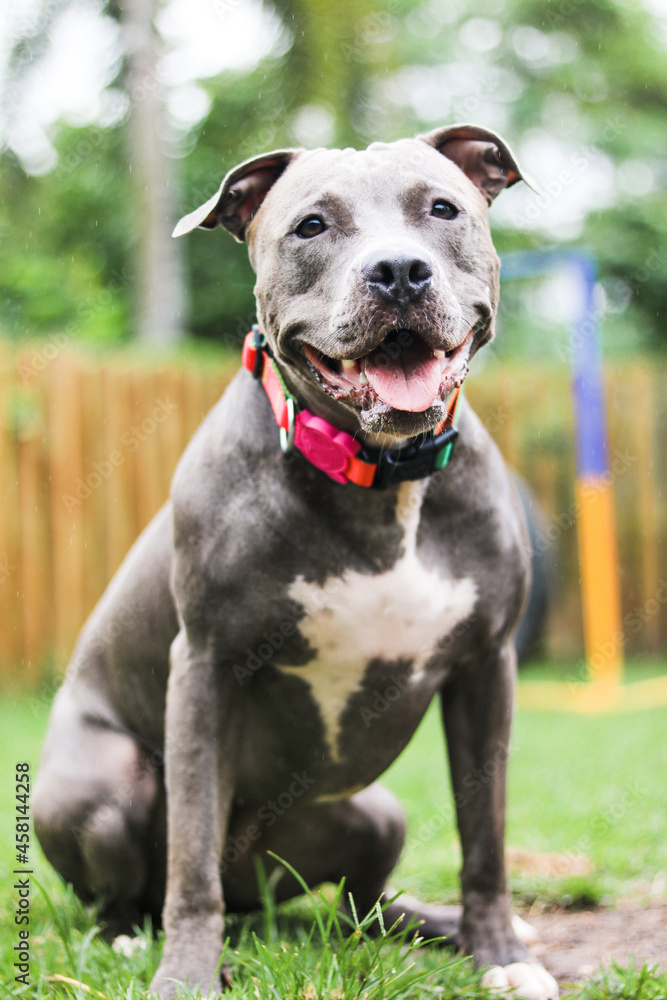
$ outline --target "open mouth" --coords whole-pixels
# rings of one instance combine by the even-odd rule
[[[316,372],[325,389],[337,398],[364,406],[370,406],[378,399],[394,409],[413,413],[426,411],[454,388],[461,385],[466,375],[473,334],[471,329],[463,343],[448,351],[433,349],[418,333],[405,329],[391,331],[379,345],[366,355],[355,359],[334,359],[307,344],[303,345],[304,354]]]

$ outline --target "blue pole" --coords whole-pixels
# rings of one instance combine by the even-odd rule
[[[595,305],[596,265],[593,256],[582,250],[558,249],[511,254],[502,261],[501,278],[505,280],[542,276],[563,267],[567,270],[578,298],[571,336],[571,368],[572,392],[575,415],[576,481],[576,508],[586,656],[591,678],[599,682],[597,690],[607,692],[596,698],[595,708],[614,698],[621,677],[623,638],[620,607],[620,595],[612,482],[608,455],[601,342]]]

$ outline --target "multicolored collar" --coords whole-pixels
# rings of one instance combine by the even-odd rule
[[[411,439],[399,448],[391,450],[378,449],[363,445],[347,432],[340,430],[326,420],[300,408],[286,386],[279,369],[269,350],[266,339],[258,325],[254,325],[252,331],[246,336],[243,349],[243,364],[264,387],[280,431],[281,448],[285,453],[297,447],[307,460],[337,482],[344,484],[350,482],[362,487],[383,489],[404,481],[421,479],[448,465],[457,436],[458,406],[463,394],[462,387],[451,392],[447,414],[434,430]]]

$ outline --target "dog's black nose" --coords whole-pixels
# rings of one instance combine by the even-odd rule
[[[397,302],[418,300],[430,286],[433,270],[430,260],[425,256],[419,256],[412,253],[377,251],[368,256],[362,265],[361,272],[368,285],[385,299]]]

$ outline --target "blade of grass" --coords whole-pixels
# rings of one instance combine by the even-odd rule
[[[265,940],[272,941],[276,939],[276,915],[275,896],[272,885],[270,886],[266,875],[266,871],[262,859],[259,855],[254,855],[254,864],[260,897]]]
[[[33,884],[37,886],[44,898],[65,949],[70,964],[73,968],[75,964],[74,956],[65,927],[61,920],[60,916],[49,895],[45,888],[37,878],[33,877]]]
[[[287,862],[272,851],[266,852],[288,870],[298,882],[313,905],[314,914],[319,928],[323,943],[326,943],[325,928],[314,895],[305,881],[292,865]]]

